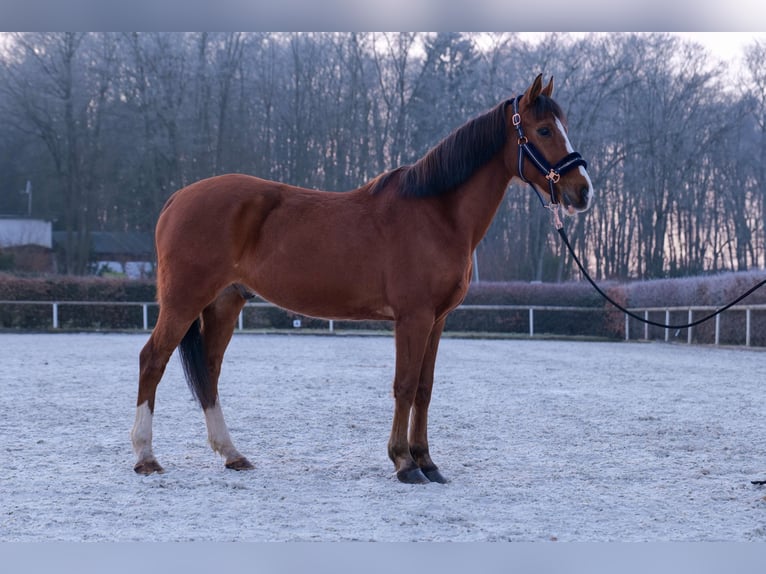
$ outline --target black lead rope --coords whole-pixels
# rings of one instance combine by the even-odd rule
[[[512,122],[517,131],[519,148],[518,153],[518,169],[520,178],[531,186],[540,200],[542,205],[550,210],[554,227],[558,232],[582,274],[600,295],[617,309],[640,322],[665,329],[687,329],[708,321],[730,308],[766,284],[766,280],[761,281],[733,301],[701,319],[685,324],[676,325],[659,323],[645,318],[630,311],[615,301],[600,288],[586,271],[576,254],[569,241],[558,213],[560,204],[556,197],[554,186],[559,180],[561,174],[574,168],[580,166],[587,169],[587,164],[580,154],[572,152],[552,167],[547,161],[531,143],[525,135],[521,126],[521,117],[519,113],[520,95],[512,101],[514,114],[512,118]],[[550,194],[550,203],[546,204],[540,192],[524,174],[524,160],[526,156],[548,181]],[[751,480],[751,484],[758,486],[766,485],[766,480]]]
[[[582,265],[575,253],[569,241],[566,233],[558,217],[557,213],[553,213],[554,225],[577,265],[584,276],[600,295],[619,310],[641,322],[667,329],[681,329],[693,327],[712,318],[728,309],[752,293],[766,284],[766,280],[761,281],[729,304],[698,320],[684,325],[672,325],[655,322],[644,318],[628,310],[608,296],[591,278]],[[766,480],[760,480],[757,479],[749,481],[756,486],[762,486],[766,485]]]
[[[676,325],[656,322],[645,318],[630,311],[610,297],[597,285],[584,268],[571,245],[563,226],[555,225],[557,230],[582,274],[601,296],[619,310],[631,317],[643,323],[667,329],[686,329],[696,326],[709,320],[722,313],[742,300],[766,284],[766,280],[761,281],[733,301],[710,314],[704,317],[689,323]]]
[[[578,152],[571,152],[552,166],[532,143],[527,138],[521,125],[521,116],[519,112],[520,95],[511,100],[513,110],[512,123],[516,130],[518,138],[518,167],[519,177],[530,186],[537,195],[542,205],[551,211],[553,224],[583,275],[601,296],[615,307],[627,315],[643,323],[666,329],[687,329],[708,321],[730,308],[766,284],[766,279],[760,282],[730,303],[708,315],[700,319],[684,324],[677,325],[660,323],[646,319],[630,311],[612,299],[597,285],[584,268],[569,241],[558,213],[561,205],[555,194],[555,186],[563,174],[579,166],[587,170],[587,163]],[[524,174],[524,159],[529,159],[549,183],[550,201],[547,205],[538,189]]]

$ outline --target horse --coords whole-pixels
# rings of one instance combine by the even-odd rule
[[[512,179],[524,180],[553,208],[571,216],[588,208],[594,192],[584,161],[569,144],[566,115],[552,97],[553,77],[544,85],[541,73],[520,96],[503,101],[457,128],[414,163],[381,174],[356,189],[340,193],[307,189],[242,174],[219,175],[192,183],[170,195],[156,223],[158,320],[140,355],[138,394],[131,438],[137,461],[133,470],[142,475],[164,472],[152,451],[152,425],[156,390],[171,354],[178,348],[189,388],[203,410],[210,445],[234,471],[255,468],[234,446],[225,422],[218,393],[220,366],[244,304],[254,294],[296,314],[334,320],[385,320],[394,322],[395,360],[393,383],[393,419],[387,449],[398,479],[405,483],[447,482],[430,455],[427,428],[437,351],[447,315],[465,299],[471,277],[473,253],[488,228]],[[549,159],[564,158],[554,165]]]

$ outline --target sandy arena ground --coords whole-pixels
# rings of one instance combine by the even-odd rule
[[[236,334],[226,357],[221,385],[222,403],[235,444],[257,467],[243,474],[227,470],[207,445],[203,416],[183,381],[178,360],[174,355],[159,389],[154,428],[155,453],[167,473],[145,477],[134,474],[129,434],[133,421],[139,351],[148,336],[109,334],[0,334],[0,385],[5,395],[0,419],[2,483],[0,541],[766,541],[766,487],[751,485],[751,479],[766,479],[766,354],[761,351],[647,343],[601,343],[565,341],[444,339],[440,352],[429,430],[433,457],[451,483],[413,486],[397,483],[385,451],[392,414],[393,339],[386,337]]]

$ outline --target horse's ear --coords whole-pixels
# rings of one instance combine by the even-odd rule
[[[542,90],[542,74],[539,74],[535,79],[531,85],[527,90],[524,95],[524,99],[527,105],[531,105],[538,97]]]
[[[550,98],[552,95],[554,86],[553,77],[552,75],[548,83],[542,90],[541,94]]]

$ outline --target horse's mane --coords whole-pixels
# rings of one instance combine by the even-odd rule
[[[381,190],[393,180],[394,176],[398,174],[396,185],[398,195],[406,197],[429,197],[444,194],[454,189],[469,178],[479,168],[488,162],[505,145],[506,135],[506,122],[505,109],[510,101],[504,101],[488,111],[468,121],[443,139],[413,164],[397,168],[382,175],[372,182],[370,192],[374,194]]]
[[[513,100],[505,100],[488,111],[468,121],[439,142],[414,164],[403,166],[383,174],[368,184],[370,193],[375,194],[394,181],[394,176],[398,175],[396,185],[398,195],[406,197],[431,197],[450,192],[470,178],[474,172],[485,164],[504,146],[506,139],[506,108]],[[549,112],[559,117],[563,117],[563,112],[555,101],[545,96],[539,96],[535,101],[534,114],[539,117]]]

